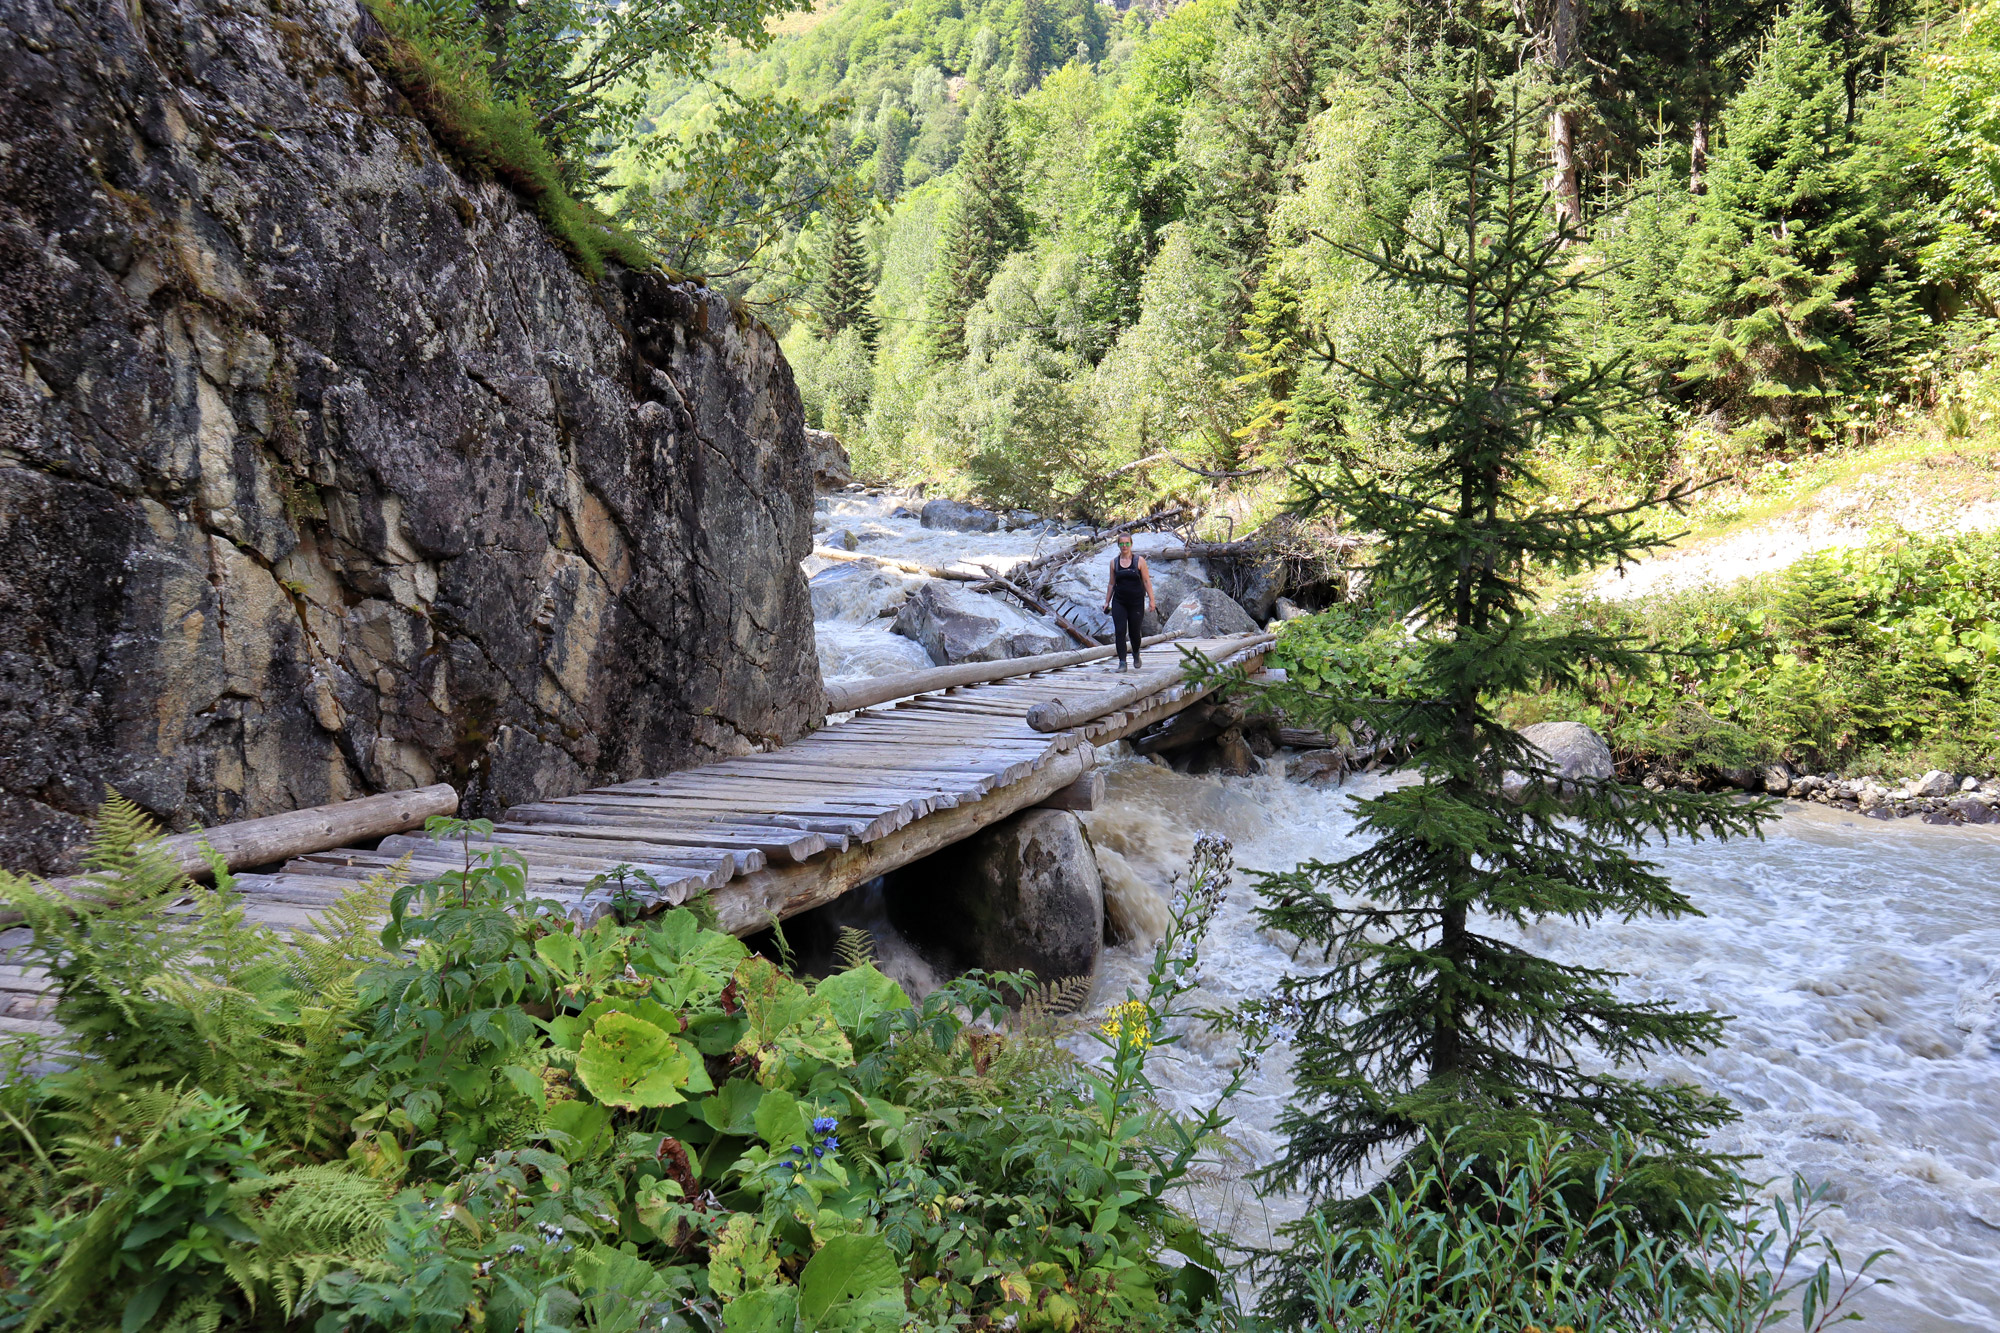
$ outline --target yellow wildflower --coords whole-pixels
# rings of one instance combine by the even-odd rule
[[[1150,1015],[1143,1001],[1130,1000],[1111,1007],[1099,1030],[1115,1042],[1128,1042],[1142,1049],[1150,1047]]]

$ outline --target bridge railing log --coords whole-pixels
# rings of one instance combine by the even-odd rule
[[[232,871],[329,850],[421,827],[430,816],[456,813],[460,796],[448,783],[381,794],[222,825],[197,832],[166,837],[157,844],[186,876],[200,881],[210,878],[213,870],[205,850],[212,850]],[[101,888],[92,875],[84,874],[48,881],[47,888],[80,901],[95,901]],[[18,912],[0,912],[0,926],[22,920]]]
[[[824,686],[827,713],[853,711],[897,699],[967,685],[980,684],[1102,660],[1115,654],[1114,646],[1104,646],[990,662],[966,663]],[[1143,646],[1152,646],[1181,636],[1161,634],[1143,639]]]

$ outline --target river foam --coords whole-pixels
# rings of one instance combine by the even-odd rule
[[[1985,829],[1882,824],[1793,803],[1762,841],[1669,845],[1650,854],[1706,915],[1674,922],[1542,923],[1521,940],[1534,950],[1578,964],[1627,972],[1624,995],[1733,1014],[1723,1046],[1704,1056],[1658,1062],[1650,1073],[1697,1082],[1728,1095],[1744,1117],[1713,1139],[1717,1150],[1749,1156],[1748,1175],[1824,1182],[1841,1205],[1825,1226],[1852,1263],[1878,1247],[1896,1251],[1876,1271],[1896,1282],[1865,1297],[1868,1326],[1896,1333],[1968,1333],[2000,1326],[2000,1032],[1995,1030],[1996,960],[2000,960],[2000,835]],[[1089,818],[1092,834],[1164,892],[1174,854],[1204,828],[1230,836],[1244,870],[1286,870],[1304,859],[1334,859],[1356,849],[1350,801],[1395,779],[1363,778],[1342,791],[1318,791],[1277,778],[1187,777],[1144,761],[1114,760],[1107,767],[1109,801]],[[1269,994],[1286,970],[1308,966],[1256,928],[1250,885],[1238,882],[1203,952],[1201,1003],[1227,1004]],[[1234,1104],[1238,1162],[1267,1162],[1278,1145],[1276,1121],[1291,1088],[1289,1051],[1276,1051]],[[1192,1041],[1158,1071],[1172,1100],[1191,1110],[1226,1079],[1235,1052],[1215,1038]],[[1200,1210],[1255,1243],[1296,1207],[1217,1182],[1201,1193]],[[1150,952],[1136,941],[1109,950],[1094,1003],[1107,1004],[1141,983]],[[1160,848],[1153,857],[1132,851],[1136,841]]]
[[[1627,994],[1733,1014],[1724,1045],[1705,1056],[1660,1063],[1654,1073],[1696,1080],[1731,1097],[1744,1117],[1715,1139],[1717,1149],[1752,1156],[1752,1176],[1823,1181],[1842,1205],[1826,1226],[1852,1261],[1882,1246],[1896,1252],[1879,1270],[1897,1283],[1865,1297],[1869,1327],[1892,1333],[1962,1333],[2000,1329],[2000,938],[2000,831],[1865,820],[1817,806],[1792,803],[1763,840],[1663,846],[1653,857],[1706,915],[1675,922],[1543,923],[1523,942],[1554,957],[1628,973]],[[1371,776],[1327,792],[1277,778],[1190,777],[1138,759],[1108,757],[1108,803],[1086,817],[1106,882],[1108,916],[1124,942],[1108,950],[1092,1006],[1102,1009],[1142,982],[1151,938],[1164,924],[1166,887],[1203,829],[1229,836],[1245,870],[1278,870],[1355,850],[1350,800],[1397,779]],[[1242,1170],[1272,1158],[1278,1117],[1292,1089],[1290,1052],[1275,1050],[1236,1099],[1232,1166],[1206,1179],[1193,1200],[1204,1217],[1254,1244],[1297,1209],[1290,1199],[1260,1199],[1239,1180]],[[1051,538],[1034,533],[956,534],[922,529],[912,518],[890,518],[894,497],[834,496],[828,526],[856,532],[859,549],[938,566],[962,555],[1003,568],[1049,549]],[[1309,966],[1256,929],[1248,880],[1240,877],[1209,938],[1198,1003],[1218,1006],[1270,994],[1287,969]],[[818,628],[843,678],[911,669],[913,645],[888,633],[888,619],[827,619]],[[1155,1070],[1171,1100],[1192,1108],[1226,1081],[1236,1056],[1228,1040],[1198,1032]]]

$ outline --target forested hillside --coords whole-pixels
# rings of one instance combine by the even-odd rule
[[[1363,354],[1422,355],[1437,312],[1379,279],[1355,253],[1435,216],[1442,137],[1424,106],[1475,63],[1528,104],[1550,99],[1536,143],[1551,214],[1575,229],[1571,263],[1605,275],[1569,315],[1577,358],[1631,356],[1665,391],[1577,462],[1622,483],[1742,471],[1872,437],[1907,414],[1938,409],[1948,434],[1976,431],[1995,400],[1990,361],[2000,196],[2000,6],[1941,0],[1719,0],[1594,6],[1562,0],[1462,8],[1393,0],[1198,0],[1160,12],[1066,0],[850,0],[789,21],[770,45],[652,96],[651,132],[611,156],[607,185],[690,185],[671,170],[704,135],[754,122],[769,140],[761,158],[738,145],[734,222],[679,258],[758,303],[781,329],[813,419],[847,439],[867,472],[956,483],[999,503],[1104,507],[1233,478],[1259,491],[1292,464],[1383,449],[1395,432],[1358,400],[1339,362]]]

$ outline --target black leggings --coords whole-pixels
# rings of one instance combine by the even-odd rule
[[[1142,639],[1145,604],[1142,600],[1129,602],[1121,598],[1113,598],[1111,612],[1118,657],[1122,663],[1129,653],[1134,666],[1139,665],[1140,644]]]

